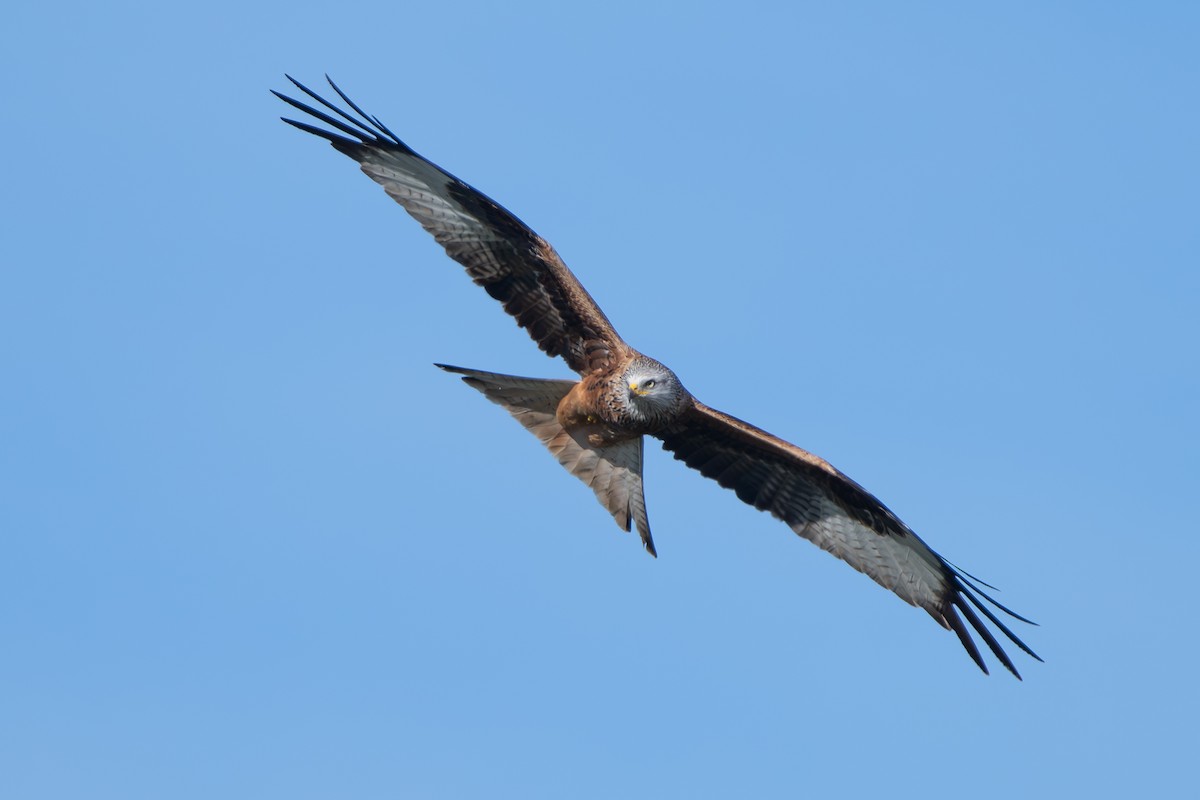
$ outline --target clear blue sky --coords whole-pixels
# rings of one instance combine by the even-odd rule
[[[0,781],[8,798],[521,798],[887,796],[1179,796],[1193,781],[1200,693],[1195,679],[1200,295],[1200,14],[1191,3],[1019,3],[986,10],[942,3],[740,4],[388,3],[216,3],[186,7],[123,3],[14,6],[0,32],[4,106],[0,255]],[[348,158],[278,122],[285,70],[316,86],[325,71],[418,150],[502,202],[553,243],[630,342],[672,366],[699,398],[821,454],[878,495],[947,558],[1003,589],[1000,599],[1043,624],[1019,630],[1047,663],[1016,655],[1026,681],[979,674],[950,632],[653,447],[646,492],[660,556],[655,562],[524,431],[433,361],[543,377],[567,377]]]

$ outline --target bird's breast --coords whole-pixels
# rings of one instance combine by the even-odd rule
[[[592,445],[600,446],[640,436],[644,432],[632,429],[628,422],[621,418],[620,410],[612,395],[613,388],[611,382],[595,376],[588,376],[573,387],[560,401],[556,413],[557,422],[568,432],[584,434]]]

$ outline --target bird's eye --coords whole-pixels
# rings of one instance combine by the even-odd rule
[[[656,385],[656,381],[653,379],[647,379],[643,385],[645,389],[652,389]]]

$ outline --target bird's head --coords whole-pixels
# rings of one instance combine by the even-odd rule
[[[638,355],[630,364],[622,378],[627,390],[627,396],[631,410],[648,420],[667,421],[683,410],[690,396],[672,371],[659,362],[646,356]]]

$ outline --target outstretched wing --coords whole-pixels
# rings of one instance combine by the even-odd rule
[[[923,608],[942,626],[954,631],[971,657],[986,674],[987,667],[964,622],[963,616],[996,656],[1017,678],[1021,677],[992,632],[975,613],[976,608],[1012,642],[1035,659],[1040,660],[984,603],[984,599],[1008,615],[1029,623],[991,598],[966,574],[947,563],[874,496],[820,458],[740,420],[698,403],[659,437],[676,458],[737,493],[741,500],[784,521],[798,534],[841,559],[913,605]]]
[[[354,113],[340,109],[288,76],[295,86],[338,118],[277,92],[272,93],[285,102],[346,135],[284,117],[284,122],[330,141],[336,149],[357,161],[364,172],[379,184],[444,247],[449,256],[464,266],[470,276],[506,309],[549,356],[560,356],[580,375],[606,368],[629,351],[601,310],[549,244],[495,201],[418,155],[377,119],[362,112],[330,79],[330,85]]]

